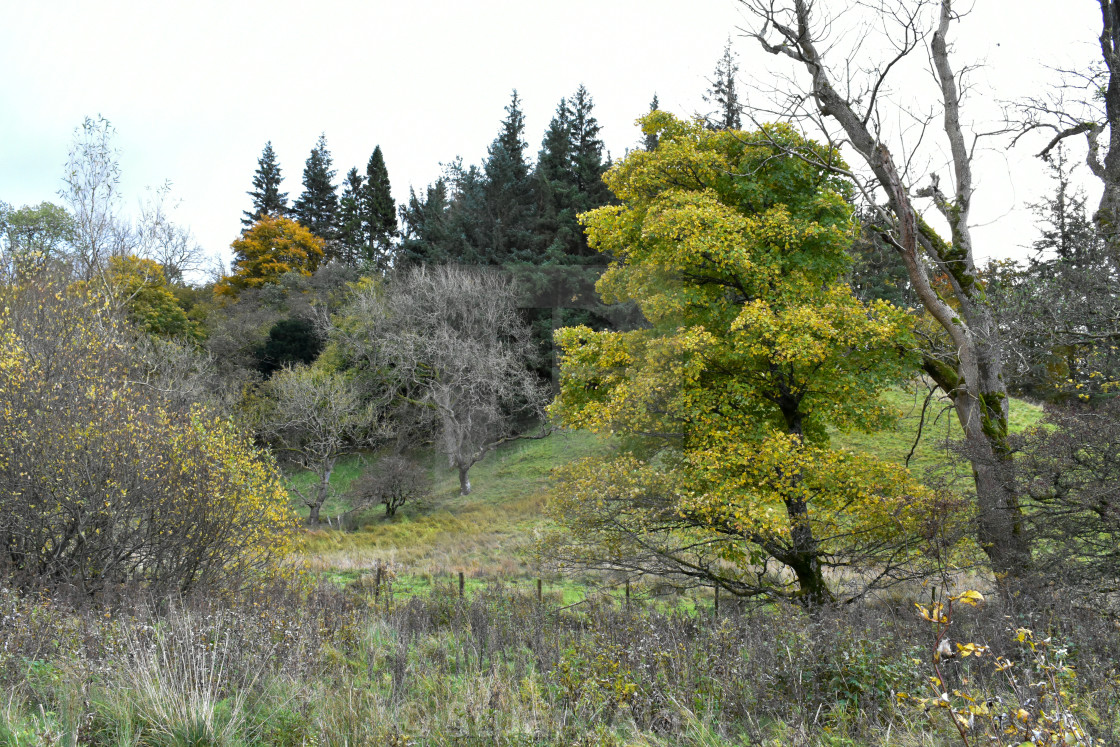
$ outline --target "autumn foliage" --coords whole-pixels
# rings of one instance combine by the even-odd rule
[[[142,585],[158,595],[235,584],[248,572],[267,566],[282,550],[294,521],[273,459],[253,445],[235,423],[200,406],[175,408],[159,390],[148,386],[131,355],[130,336],[104,299],[45,283],[37,287],[4,290],[0,316],[0,566],[22,586],[69,589],[86,596],[128,585]]]
[[[145,332],[167,338],[194,339],[198,336],[197,326],[190,320],[170,288],[163,267],[153,260],[130,255],[110,257],[101,290],[123,309],[129,321]]]
[[[276,282],[283,275],[289,272],[297,272],[309,277],[321,263],[324,251],[324,240],[315,235],[298,223],[288,218],[266,215],[245,231],[231,245],[235,255],[231,275],[223,278],[215,287],[215,292],[220,295],[235,296],[242,290]]]
[[[605,176],[621,203],[582,215],[592,245],[618,259],[597,285],[606,302],[636,302],[649,326],[624,333],[568,327],[555,335],[562,350],[560,392],[552,411],[566,425],[622,436],[622,452],[613,462],[589,461],[561,468],[553,515],[573,532],[554,549],[562,557],[631,573],[654,573],[721,587],[737,595],[790,596],[814,604],[834,597],[827,569],[870,566],[889,577],[904,557],[928,496],[902,468],[829,446],[829,428],[875,429],[892,422],[877,396],[914,365],[907,352],[910,322],[905,312],[884,302],[860,303],[842,280],[854,227],[847,183],[817,165],[840,157],[780,125],[753,132],[717,132],[655,111],[643,123],[660,138],[656,151],[632,153]]]

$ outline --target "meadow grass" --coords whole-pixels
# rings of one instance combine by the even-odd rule
[[[964,437],[954,409],[946,397],[935,395],[926,407],[924,418],[922,413],[927,391],[924,385],[917,383],[910,387],[889,389],[882,397],[883,402],[899,414],[898,422],[892,428],[872,433],[864,433],[853,431],[831,433],[834,445],[875,456],[886,461],[906,465],[919,480],[931,473],[949,473],[953,477],[967,477],[970,473],[967,463],[952,452],[952,445]],[[1009,433],[1019,433],[1040,423],[1044,412],[1041,407],[1023,400],[1012,399],[1009,408]]]
[[[921,694],[930,681],[930,632],[907,598],[878,598],[813,613],[783,603],[749,607],[726,601],[715,615],[710,591],[663,597],[653,585],[634,583],[628,601],[623,586],[544,576],[538,600],[533,541],[546,522],[542,513],[552,467],[586,456],[608,454],[612,443],[586,433],[560,431],[544,440],[509,443],[472,469],[473,495],[459,496],[456,473],[432,458],[423,463],[433,479],[433,494],[387,518],[377,508],[360,516],[356,532],[310,527],[301,538],[306,573],[218,599],[205,597],[155,607],[73,608],[0,588],[0,699],[0,745],[312,745],[746,745],[824,747],[871,745],[936,746],[961,743],[941,712],[900,703],[896,693]],[[1066,648],[1079,674],[1068,695],[1101,744],[1120,738],[1119,633],[1112,620],[1054,591],[1051,600],[996,599],[954,621],[954,639],[990,643],[995,654],[1016,655],[1007,628],[1030,627]],[[901,462],[913,444],[920,406],[909,393],[894,390],[888,398],[904,411],[895,429],[874,435],[834,433],[834,444]],[[968,692],[1009,712],[1029,703],[977,657],[943,665]],[[948,412],[926,429],[910,462],[915,469],[944,469],[954,461],[944,444],[957,426]],[[377,456],[367,455],[340,464],[331,511],[349,510],[344,491]],[[1015,403],[1012,429],[1038,422],[1039,410]]]
[[[428,498],[402,506],[394,517],[385,517],[377,506],[357,516],[357,531],[341,532],[328,527],[308,528],[302,536],[299,550],[311,568],[344,583],[381,564],[395,568],[402,593],[410,589],[427,590],[433,578],[452,577],[461,571],[469,578],[532,579],[542,575],[532,551],[537,536],[547,527],[543,509],[548,496],[550,469],[583,457],[608,454],[612,448],[610,440],[587,432],[558,430],[545,439],[517,441],[501,446],[471,469],[472,495],[460,496],[456,472],[429,452],[412,455],[432,480],[433,490]],[[900,414],[893,428],[873,433],[832,432],[833,445],[903,464],[912,450],[908,466],[918,479],[942,479],[962,491],[970,490],[968,465],[951,451],[951,444],[962,436],[956,416],[943,398],[931,401],[922,419],[923,388],[888,390],[882,399]],[[333,518],[351,508],[344,494],[367,466],[376,468],[377,454],[355,455],[339,463],[332,478],[332,495],[322,514]],[[1042,408],[1014,399],[1011,405],[1010,429],[1013,433],[1038,424]],[[556,586],[572,585],[565,597],[576,598],[582,580],[550,579]],[[299,485],[309,485],[314,477],[305,472],[288,478]]]
[[[558,431],[544,439],[511,442],[495,450],[471,469],[472,494],[460,497],[457,473],[435,457],[419,462],[431,475],[433,489],[428,498],[402,506],[392,518],[376,506],[358,516],[358,531],[340,532],[325,528],[309,528],[302,537],[300,551],[314,570],[357,573],[386,563],[410,575],[412,584],[424,584],[424,578],[463,572],[471,577],[510,578],[540,575],[529,552],[544,524],[542,509],[547,496],[551,467],[610,450],[610,441],[585,432]],[[333,509],[337,514],[350,508],[343,493],[362,470],[361,462],[376,464],[375,454],[349,459],[335,471],[341,474]]]
[[[0,588],[6,638],[0,657],[0,744],[140,746],[357,745],[751,745],[816,747],[962,744],[943,712],[897,699],[897,693],[922,694],[930,676],[931,632],[910,605],[855,604],[810,613],[791,605],[700,612],[661,606],[635,594],[630,601],[602,597],[566,610],[554,596],[540,601],[525,588],[481,580],[460,597],[456,586],[437,578],[424,592],[394,599],[372,598],[367,587],[285,581],[221,600],[204,596],[153,605],[135,601],[110,612],[89,604],[76,609],[35,597],[19,598]],[[1008,634],[1007,626],[1028,625],[1068,651],[1079,677],[1064,682],[1065,697],[1099,744],[1114,744],[1120,735],[1120,689],[1114,676],[1119,633],[1109,618],[1057,597],[1045,608],[998,600],[954,616],[954,636],[993,645],[993,653],[1015,657],[1025,676],[1030,664]],[[1007,716],[1030,704],[1031,690],[1011,687],[986,658],[972,657],[941,664],[956,686]],[[979,720],[974,744],[990,743]]]

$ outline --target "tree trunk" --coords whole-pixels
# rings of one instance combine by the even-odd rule
[[[977,538],[981,547],[990,560],[993,568],[1002,577],[1019,575],[1030,564],[1030,551],[1023,531],[1020,505],[1014,481],[1014,466],[1007,438],[1007,402],[1005,386],[999,381],[981,390],[979,397],[972,397],[967,390],[958,390],[952,395],[959,421],[964,432],[967,454],[972,466],[978,511]]]
[[[785,17],[770,1],[743,0],[765,22],[763,31],[754,35],[766,51],[787,56],[804,65],[812,77],[810,91],[819,114],[835,119],[850,143],[865,161],[888,198],[889,212],[883,211],[882,236],[899,252],[915,290],[927,312],[948,335],[956,355],[949,363],[927,354],[923,368],[952,399],[968,443],[975,480],[979,521],[977,536],[998,575],[1016,575],[1024,570],[1030,560],[1013,479],[1013,467],[1006,441],[1008,400],[1001,373],[1003,349],[993,311],[983,291],[983,281],[975,266],[969,221],[972,193],[971,147],[965,137],[960,118],[961,95],[949,59],[947,33],[954,16],[951,0],[940,0],[940,22],[931,39],[929,50],[944,106],[943,130],[950,149],[955,189],[952,197],[942,194],[936,174],[931,176],[932,185],[917,192],[931,199],[950,225],[951,241],[942,240],[922,219],[913,206],[909,192],[877,127],[869,125],[875,109],[856,111],[867,102],[843,97],[834,86],[810,25],[812,0],[792,0],[793,14]],[[925,258],[948,280],[956,305],[950,305],[932,285]],[[779,43],[773,44],[764,36],[771,30],[779,35]],[[876,92],[892,65],[880,69]],[[907,25],[908,39],[919,39],[915,29]],[[915,46],[899,48],[901,57],[912,52]]]
[[[806,608],[814,608],[831,601],[833,597],[824,578],[820,557],[819,543],[814,534],[809,515],[809,506],[801,496],[783,499],[789,521],[791,542],[789,551],[780,555],[778,559],[792,569],[798,581],[798,599]],[[787,427],[787,434],[796,437],[801,448],[804,448],[803,415],[800,409],[801,399],[785,385],[781,385],[781,396],[778,403]],[[799,485],[802,478],[798,475],[794,478],[792,487]]]
[[[460,487],[460,496],[468,496],[471,492],[471,486],[468,474],[470,467],[469,465],[467,466],[459,466],[458,468]]]
[[[1104,238],[1114,261],[1120,256],[1120,125],[1120,77],[1120,2],[1116,0],[1099,0],[1102,16],[1102,31],[1099,40],[1102,56],[1107,72],[1107,84],[1101,92],[1105,106],[1105,119],[1109,130],[1107,148],[1102,160],[1100,156],[1098,140],[1102,127],[1094,127],[1088,132],[1089,148],[1087,162],[1094,175],[1101,180],[1103,187],[1101,198],[1094,219]]]
[[[330,479],[335,463],[335,459],[331,458],[323,466],[323,470],[320,474],[320,479],[316,489],[314,501],[308,504],[310,509],[308,521],[309,525],[317,525],[320,521],[320,514],[321,508],[329,494],[329,489]]]
[[[832,601],[833,597],[823,576],[823,569],[820,562],[818,542],[813,534],[808,515],[808,507],[804,500],[786,500],[785,504],[791,527],[791,551],[781,559],[793,570],[798,582],[798,599],[806,608],[813,608]]]

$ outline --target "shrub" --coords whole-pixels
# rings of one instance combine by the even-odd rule
[[[158,595],[234,583],[246,572],[269,564],[295,524],[273,459],[255,447],[235,423],[200,406],[173,406],[158,388],[145,383],[155,377],[135,364],[128,332],[96,297],[45,285],[8,291],[0,308],[0,516],[0,565],[23,587],[67,588],[86,596],[117,586],[141,583]]]
[[[1031,498],[1025,508],[1034,541],[1037,570],[1050,581],[1058,581],[1068,590],[1083,594],[1115,595],[1120,582],[1120,493],[1115,489],[1120,480],[1120,400],[1111,399],[1094,406],[1048,407],[1042,426],[1029,431],[1016,441],[1023,454],[1019,472],[1022,494]]]
[[[353,504],[356,510],[375,505],[385,505],[385,516],[393,516],[398,508],[409,502],[425,497],[431,492],[431,481],[427,471],[405,456],[393,455],[379,460],[376,466],[367,469],[352,491]]]
[[[267,340],[256,350],[257,368],[266,377],[288,365],[299,364],[310,364],[317,358],[323,347],[323,343],[310,320],[293,316],[276,322],[269,331]]]

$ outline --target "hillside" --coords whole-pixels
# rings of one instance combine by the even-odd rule
[[[386,518],[378,507],[360,515],[356,531],[344,532],[329,528],[307,530],[301,549],[313,569],[347,578],[382,562],[394,565],[409,578],[409,583],[427,585],[432,577],[461,572],[473,578],[511,578],[536,576],[529,550],[543,521],[542,508],[547,496],[549,471],[555,466],[610,450],[606,440],[585,432],[559,431],[545,439],[516,442],[499,447],[471,470],[473,489],[471,496],[459,496],[456,473],[431,455],[428,465],[435,489],[427,500],[402,507],[394,518]],[[928,406],[919,443],[914,443],[922,417],[923,392],[917,393],[896,389],[887,393],[884,399],[901,413],[895,428],[873,434],[834,433],[835,444],[902,464],[914,446],[910,467],[920,478],[932,472],[944,474],[948,465],[947,444],[961,435],[954,413],[936,400]],[[323,515],[331,518],[349,509],[344,493],[375,456],[352,457],[337,468],[331,482],[336,495],[325,505]],[[1023,401],[1012,400],[1011,429],[1016,432],[1038,423],[1042,408]],[[960,489],[968,489],[967,470],[961,466],[955,476]],[[310,482],[310,474],[293,475],[292,481]]]

